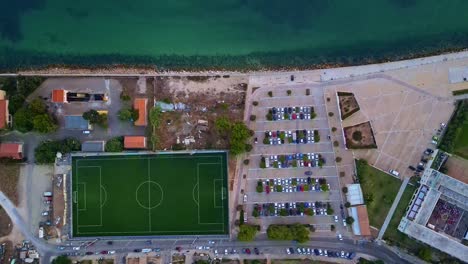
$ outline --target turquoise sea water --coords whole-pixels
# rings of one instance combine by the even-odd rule
[[[468,46],[468,0],[362,0],[358,1],[338,0],[171,0],[102,0],[98,1],[44,0],[14,1],[0,0],[3,13],[0,19],[0,69],[54,64],[99,65],[110,63],[147,64],[170,68],[200,68],[218,67],[241,68],[297,66],[307,67],[322,63],[355,64],[387,58],[400,58],[419,53],[429,53],[442,50],[463,48]]]

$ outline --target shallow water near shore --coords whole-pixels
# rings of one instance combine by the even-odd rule
[[[295,0],[287,2],[279,0],[134,0],[104,0],[96,1],[44,0],[14,1],[0,0],[0,5],[4,11],[0,20],[0,69],[52,64],[101,65],[108,63],[139,64],[154,64],[170,68],[211,67],[221,66],[234,68],[253,67],[301,67],[316,63],[336,63],[353,64],[384,57],[404,57],[413,53],[428,53],[450,49],[468,48],[468,22],[466,14],[468,1],[460,0],[441,1],[435,0],[367,0],[355,1],[333,0]]]

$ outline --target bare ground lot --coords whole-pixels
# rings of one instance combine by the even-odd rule
[[[6,236],[6,235],[10,234],[11,231],[13,227],[11,220],[4,209],[1,206],[0,208],[0,237]]]
[[[375,148],[376,144],[372,129],[370,122],[363,122],[365,123],[358,124],[354,126],[344,128],[344,132],[346,140],[346,146],[351,149],[356,148],[360,149],[361,148]]]
[[[448,159],[445,165],[448,169],[447,175],[449,175],[454,178],[468,184],[468,160],[466,160],[462,158],[455,155],[451,155]]]
[[[13,163],[0,163],[0,190],[16,205],[18,205],[18,189],[19,173],[19,169],[20,165]]]

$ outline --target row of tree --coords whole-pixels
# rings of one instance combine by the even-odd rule
[[[41,133],[50,133],[56,131],[58,127],[55,117],[51,115],[48,111],[46,104],[40,98],[36,98],[29,103],[24,105],[15,112],[13,120],[14,129],[24,133],[26,132],[33,131]]]
[[[252,145],[247,143],[247,140],[253,135],[253,131],[249,130],[245,123],[240,121],[234,122],[224,115],[223,117],[216,118],[215,123],[215,127],[220,136],[227,140],[229,145],[230,153],[236,155],[243,153],[252,149]]]
[[[294,224],[292,225],[270,225],[267,230],[267,235],[269,239],[276,240],[293,240],[298,242],[303,243],[309,240],[309,236],[310,232],[309,228],[304,225],[300,224]]]
[[[453,153],[456,146],[455,145],[459,136],[461,133],[461,127],[468,122],[468,100],[464,100],[458,102],[453,116],[448,124],[445,134],[439,146],[439,148],[449,153]]]
[[[81,148],[81,144],[79,140],[75,138],[68,138],[61,140],[48,140],[41,142],[35,150],[35,158],[37,163],[42,164],[49,163],[53,163],[55,160],[57,152],[63,153],[64,154],[69,153],[73,151],[79,151]]]

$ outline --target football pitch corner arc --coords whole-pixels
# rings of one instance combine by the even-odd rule
[[[223,235],[229,235],[227,152],[198,152],[190,153],[137,154],[82,156],[76,154],[72,156],[71,206],[72,210],[72,233],[74,237],[122,236]]]

